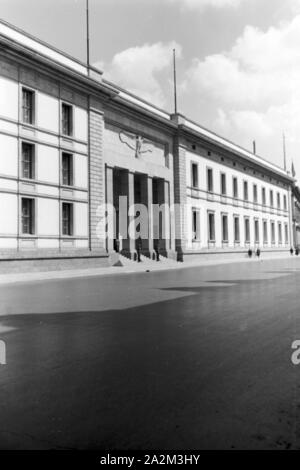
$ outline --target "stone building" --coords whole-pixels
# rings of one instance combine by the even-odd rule
[[[271,254],[285,253],[294,243],[292,226],[291,191],[294,181],[284,170],[218,136],[179,114],[172,115],[107,81],[102,73],[2,21],[0,27],[0,255],[2,267],[20,269],[20,262],[29,269],[108,265],[117,261],[119,253],[135,260],[139,231],[136,224],[133,233],[128,233],[128,225],[136,223],[138,211],[130,209],[136,205],[145,207],[146,236],[141,237],[141,251],[152,259],[157,248],[166,257],[181,260],[202,256],[245,256],[249,247],[258,247]],[[105,218],[105,203],[116,211],[112,217]],[[120,216],[121,208],[126,215],[126,225]],[[155,205],[160,207],[157,218],[154,213]]]

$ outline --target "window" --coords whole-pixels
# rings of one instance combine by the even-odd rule
[[[221,173],[221,193],[222,195],[226,195],[226,177],[225,173]]]
[[[209,241],[214,242],[215,240],[215,218],[214,213],[210,212],[208,214],[208,231]]]
[[[244,181],[244,200],[247,201],[248,201],[248,182],[246,181]]]
[[[277,208],[280,209],[281,204],[280,197],[280,193],[277,193]]]
[[[213,192],[213,170],[210,168],[208,168],[207,171],[207,191],[209,192]]]
[[[245,230],[245,243],[250,243],[250,223],[249,218],[245,218],[244,220]]]
[[[267,222],[265,219],[263,222],[263,240],[266,245],[268,242],[268,237],[267,226]]]
[[[35,119],[34,112],[34,98],[35,96],[33,91],[26,88],[22,88],[22,121],[27,124],[34,124],[34,117]]]
[[[226,214],[222,214],[222,241],[224,242],[228,242],[228,215]]]
[[[62,203],[62,234],[68,236],[74,235],[73,234],[73,204],[69,203]]]
[[[285,244],[288,244],[289,243],[288,230],[288,224],[286,224],[284,225],[285,239]]]
[[[257,243],[259,243],[259,222],[256,218],[254,221],[254,225],[255,241]]]
[[[275,244],[275,224],[272,220],[271,222],[271,240],[272,244]]]
[[[273,207],[274,205],[273,194],[273,190],[270,190],[270,206]]]
[[[237,177],[233,177],[233,196],[234,198],[238,198],[238,182]]]
[[[266,191],[264,187],[262,189],[262,205],[264,205],[265,207],[266,203]]]
[[[200,214],[199,210],[195,209],[192,209],[192,234],[193,240],[200,240]]]
[[[28,143],[22,142],[22,152],[21,150],[22,158],[21,173],[23,178],[32,179],[34,179],[34,157],[35,159],[34,145]]]
[[[64,135],[71,136],[73,132],[73,111],[72,106],[65,103],[62,103],[62,132]]]
[[[284,206],[284,210],[287,210],[287,199],[286,195],[283,196]]]
[[[281,244],[282,244],[282,226],[280,222],[278,222],[278,243]]]
[[[256,203],[257,203],[257,186],[255,183],[253,186],[253,202]]]
[[[72,186],[73,184],[73,156],[74,155],[63,152],[62,155],[62,184],[68,186]]]
[[[35,203],[34,199],[26,198],[22,198],[21,203],[22,228],[22,234],[31,235],[35,234],[35,216],[34,203]]]
[[[238,216],[234,216],[234,241],[237,243],[241,242],[240,241],[240,235],[239,222],[239,218]]]
[[[198,165],[194,163],[193,162],[191,166],[192,176],[192,187],[197,188],[198,188]]]

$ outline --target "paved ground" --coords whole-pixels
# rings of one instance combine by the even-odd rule
[[[291,363],[291,342],[300,338],[300,258],[283,260],[251,262],[116,276],[63,279],[0,286],[0,338],[7,343],[7,365],[0,367],[0,448],[20,449],[89,448],[200,449],[229,448],[300,449],[300,368]]]

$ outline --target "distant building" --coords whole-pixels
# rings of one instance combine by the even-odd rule
[[[143,204],[147,209],[147,236],[142,239],[142,253],[152,258],[157,247],[164,256],[185,260],[200,256],[244,256],[250,246],[276,255],[289,250],[294,243],[292,212],[292,188],[295,181],[283,169],[218,136],[179,114],[172,115],[137,97],[104,79],[102,72],[91,68],[73,58],[4,22],[0,22],[0,256],[3,262],[23,260],[32,265],[62,266],[107,265],[117,259],[119,252],[134,259],[136,248],[135,234],[126,237],[120,224],[120,196],[126,196],[127,208],[135,204]],[[107,202],[115,208],[116,217],[108,220],[114,227],[100,224],[103,214],[99,210]],[[152,204],[164,205],[164,210],[177,206],[162,222],[163,212],[156,221],[152,209]],[[136,214],[129,211],[126,215],[129,224],[134,221]],[[113,228],[113,236],[107,236],[106,232]]]

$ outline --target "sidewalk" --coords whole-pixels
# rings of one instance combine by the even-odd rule
[[[143,262],[139,263],[133,263],[133,265],[120,267],[116,266],[98,268],[80,269],[55,271],[39,272],[22,273],[0,274],[0,285],[19,283],[27,283],[46,280],[52,280],[102,276],[110,276],[126,274],[133,274],[139,272],[145,272],[164,271],[178,269],[198,268],[217,265],[241,263],[250,263],[268,261],[272,261],[290,258],[298,258],[294,256],[288,255],[287,256],[268,258],[257,258],[255,257],[250,259],[246,258],[236,259],[210,260],[206,260],[181,263],[179,262],[173,265],[167,265],[162,262],[153,263],[151,267],[143,265]]]

